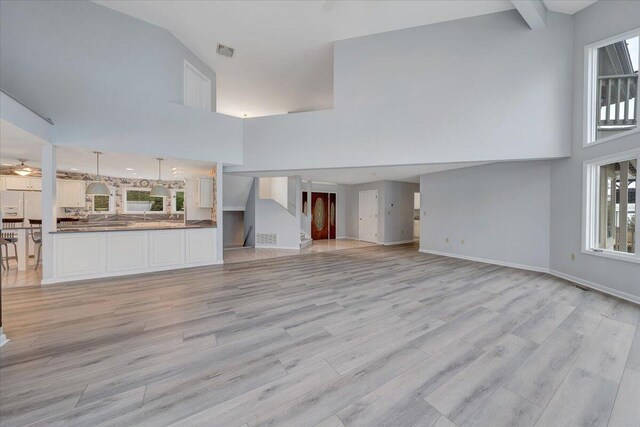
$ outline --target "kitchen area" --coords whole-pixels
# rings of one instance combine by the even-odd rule
[[[55,168],[55,207],[43,205],[43,189],[41,147],[7,122],[2,122],[2,136],[0,155],[0,211],[2,218],[2,287],[38,285],[124,275],[222,263],[218,248],[216,164],[211,162],[175,159],[117,153],[100,152],[76,148],[58,147]],[[47,209],[55,209],[56,226],[44,240],[51,243],[51,274],[47,278],[42,276],[42,218]]]

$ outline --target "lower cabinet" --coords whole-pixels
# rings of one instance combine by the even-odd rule
[[[133,274],[203,265],[217,264],[217,229],[213,228],[195,229],[122,231],[78,233],[54,233],[55,282]]]

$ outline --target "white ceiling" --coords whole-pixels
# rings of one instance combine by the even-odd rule
[[[250,117],[333,108],[333,41],[514,9],[510,0],[348,1],[174,1],[93,0],[97,3],[167,29],[217,73],[217,112],[242,117]],[[573,14],[594,1],[574,0],[568,1],[544,0],[549,9]],[[232,59],[216,54],[217,42],[237,49]]]
[[[24,159],[27,166],[39,168],[41,164],[41,150],[43,141],[23,130],[4,120],[0,119],[0,164],[3,166],[19,164],[18,159]],[[158,176],[158,162],[155,157],[117,153],[105,153],[101,155],[100,166],[102,175],[119,177],[151,179],[156,180]],[[96,170],[96,157],[92,150],[63,147],[57,147],[57,169],[63,171],[81,172],[95,174]],[[202,176],[208,176],[214,164],[209,162],[177,159],[165,159],[162,163],[163,179],[181,179]]]
[[[405,182],[418,183],[420,174],[431,173],[462,168],[489,163],[490,162],[468,162],[464,163],[448,163],[389,166],[346,168],[300,170],[274,171],[239,173],[237,175],[255,176],[259,177],[276,176],[289,176],[300,175],[303,180],[308,180],[320,182],[344,184],[358,184],[377,181],[386,180]],[[235,175],[236,173],[225,173],[225,175]]]

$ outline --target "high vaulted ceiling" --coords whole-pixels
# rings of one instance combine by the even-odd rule
[[[333,41],[514,9],[510,0],[351,1],[328,0],[312,1],[190,1],[94,0],[97,3],[167,29],[214,70],[217,74],[217,112],[242,117],[252,117],[331,108],[333,101]],[[544,0],[548,9],[565,13],[574,13],[596,0]],[[216,53],[217,42],[235,48],[234,58],[226,58]]]

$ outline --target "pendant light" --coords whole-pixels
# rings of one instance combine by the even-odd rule
[[[99,169],[99,157],[102,153],[97,151],[93,153],[96,154],[97,172],[94,183],[92,182],[87,186],[86,191],[86,195],[104,195],[109,196],[110,192],[107,186],[101,180]]]
[[[169,190],[165,187],[162,185],[161,172],[161,163],[163,159],[161,158],[157,158],[159,165],[159,174],[158,181],[152,188],[150,194],[150,196],[157,197],[168,197],[171,195]]]

